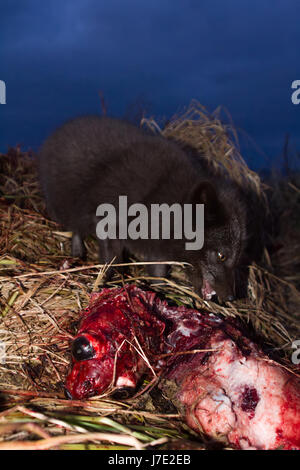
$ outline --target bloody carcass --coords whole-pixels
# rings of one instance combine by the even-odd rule
[[[66,389],[69,397],[79,399],[117,390],[135,390],[139,381],[145,374],[154,375],[159,373],[161,377],[160,386],[181,412],[188,425],[194,430],[242,449],[300,449],[300,385],[298,377],[270,359],[248,336],[236,320],[219,317],[211,313],[179,306],[170,306],[153,292],[144,291],[133,285],[127,285],[121,288],[104,289],[99,293],[92,295],[89,307],[83,312],[79,330],[72,346],[72,367],[66,381]]]

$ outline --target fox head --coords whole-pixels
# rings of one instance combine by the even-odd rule
[[[201,250],[190,252],[191,262],[193,266],[192,282],[196,289],[203,298],[209,300],[216,294],[221,302],[234,300],[235,296],[235,281],[236,269],[239,265],[245,245],[246,239],[246,207],[239,192],[228,183],[223,183],[216,179],[216,182],[200,182],[192,192],[192,198],[193,204],[204,204],[204,244]]]

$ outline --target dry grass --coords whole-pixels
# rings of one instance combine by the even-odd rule
[[[96,243],[92,239],[87,241],[88,257],[87,263],[83,264],[70,257],[70,235],[48,219],[38,185],[34,160],[17,149],[0,156],[0,306],[1,313],[0,339],[5,345],[5,358],[0,365],[0,448],[116,449],[155,447],[174,449],[205,449],[209,446],[184,425],[169,402],[148,392],[139,394],[133,399],[122,402],[103,397],[84,401],[66,401],[63,394],[63,383],[70,360],[69,346],[79,320],[78,312],[87,305],[90,293],[102,285],[105,267],[98,265]],[[290,367],[291,341],[300,337],[300,326],[299,261],[299,223],[291,217],[290,208],[299,213],[299,186],[297,181],[287,182],[275,187],[271,201],[276,203],[283,222],[274,239],[275,244],[281,243],[282,248],[270,255],[266,249],[262,266],[251,265],[248,286],[249,297],[225,306],[201,300],[192,290],[184,276],[184,266],[173,265],[173,279],[162,279],[160,285],[151,286],[173,302],[206,309],[222,315],[237,316],[248,322],[270,347],[282,351],[282,362]],[[257,174],[249,170],[239,153],[233,128],[222,124],[217,114],[210,116],[198,104],[194,103],[184,115],[175,117],[162,132],[167,136],[183,142],[210,156],[212,166],[225,169],[229,175],[241,184],[251,186],[261,198],[265,198],[264,189]],[[152,279],[146,276],[141,263],[132,263],[127,281],[150,287]],[[117,276],[110,285],[118,285],[125,280]],[[148,121],[148,125],[153,126],[153,121]]]
[[[232,123],[224,124],[221,119],[222,107],[217,108],[213,113],[209,113],[199,102],[193,100],[185,112],[179,115],[175,115],[161,131],[154,119],[143,119],[142,124],[149,127],[152,131],[161,133],[167,138],[174,140],[184,146],[188,146],[195,150],[200,158],[204,157],[216,172],[222,171],[244,188],[246,185],[255,190],[258,195],[262,197],[264,188],[258,175],[248,167],[239,151],[238,137],[235,129]],[[227,119],[231,120],[229,114]]]

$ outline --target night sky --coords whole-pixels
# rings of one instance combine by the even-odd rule
[[[123,116],[135,100],[144,102],[149,114],[158,118],[169,117],[180,110],[195,98],[212,111],[219,105],[225,106],[237,128],[242,130],[242,147],[245,156],[252,168],[265,167],[276,161],[282,152],[285,135],[289,132],[291,150],[300,150],[300,105],[291,104],[292,81],[300,78],[300,0],[46,0],[1,0],[0,23],[0,79],[5,81],[7,89],[7,105],[0,105],[0,151],[6,152],[7,148],[18,143],[25,149],[31,148],[36,150],[48,133],[65,120],[78,115],[102,112],[98,91],[102,90],[110,116]]]

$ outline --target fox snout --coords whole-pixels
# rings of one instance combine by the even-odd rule
[[[236,295],[235,290],[235,274],[233,269],[227,269],[221,274],[217,274],[214,278],[214,289],[218,297],[220,302],[225,302],[227,301],[232,302],[235,298]]]
[[[234,269],[224,269],[221,274],[220,272],[214,273],[207,273],[202,276],[202,281],[201,294],[205,300],[211,300],[213,296],[217,295],[219,302],[223,303],[228,301],[231,302],[235,299],[235,276]],[[200,280],[201,283],[201,277]]]

